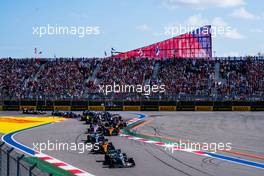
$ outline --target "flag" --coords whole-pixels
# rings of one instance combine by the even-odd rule
[[[160,52],[159,46],[157,46],[156,49],[155,54],[156,52],[156,56],[159,56]]]
[[[113,57],[113,53],[116,53],[116,50],[113,48],[111,48],[111,54]]]
[[[144,56],[144,54],[141,48],[138,52],[139,56],[142,57]]]
[[[36,47],[35,49],[34,47],[35,58],[37,66],[38,65],[40,65],[40,61],[38,57],[38,54],[42,54],[42,51],[38,52]]]

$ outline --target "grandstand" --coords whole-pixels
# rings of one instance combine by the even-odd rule
[[[65,58],[51,59],[41,59],[39,63],[36,63],[35,59],[20,59],[4,58],[0,60],[1,67],[0,72],[1,83],[0,92],[1,99],[80,99],[97,99],[104,96],[99,90],[99,84],[111,84],[114,82],[121,84],[143,84],[158,85],[165,84],[166,88],[166,93],[157,93],[146,96],[140,94],[136,94],[121,93],[109,95],[108,98],[115,99],[159,99],[185,100],[192,99],[215,100],[263,100],[264,86],[264,72],[263,70],[264,62],[263,58],[257,57],[245,57],[241,58],[215,58],[208,60],[207,58],[198,60],[189,58],[181,59],[176,58],[172,59],[158,59],[142,58],[120,59],[109,58],[101,59],[77,58],[72,59]]]

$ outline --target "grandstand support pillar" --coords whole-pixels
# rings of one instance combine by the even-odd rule
[[[12,148],[8,150],[7,153],[7,176],[10,176],[10,153],[15,149],[13,148]]]
[[[32,170],[38,165],[36,164],[35,164],[29,168],[29,176],[32,176]]]
[[[20,163],[21,159],[23,159],[25,155],[24,154],[18,157],[17,158],[17,176],[20,176]]]

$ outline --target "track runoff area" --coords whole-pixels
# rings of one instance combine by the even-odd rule
[[[37,162],[52,167],[60,168],[53,175],[69,175],[124,176],[144,175],[158,176],[162,175],[171,176],[179,175],[186,176],[214,176],[240,175],[261,176],[264,174],[264,122],[263,113],[259,112],[113,112],[121,115],[123,119],[127,120],[128,126],[119,132],[118,136],[111,136],[107,137],[109,142],[112,142],[115,147],[134,159],[136,165],[133,167],[123,168],[121,167],[111,168],[103,164],[105,155],[101,154],[94,154],[91,150],[91,146],[83,145],[87,139],[87,126],[84,122],[77,119],[67,119],[46,115],[35,116],[31,115],[21,116],[21,112],[0,112],[0,133],[4,134],[2,140],[22,153],[26,154],[26,159],[30,162]],[[67,147],[59,148],[60,144],[67,145]]]

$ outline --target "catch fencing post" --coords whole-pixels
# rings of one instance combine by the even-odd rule
[[[35,164],[29,168],[29,176],[32,176],[32,170],[38,165],[36,164]]]
[[[15,149],[13,148],[12,148],[8,150],[7,153],[7,176],[11,175],[10,174],[10,153]]]
[[[17,158],[17,176],[20,176],[20,161],[25,155],[24,154],[18,157]]]
[[[0,176],[2,173],[2,163],[3,165],[2,160],[2,156],[3,158],[2,153],[2,146],[6,143],[2,142],[0,145]]]

